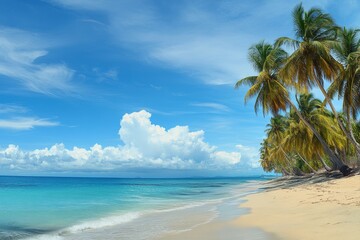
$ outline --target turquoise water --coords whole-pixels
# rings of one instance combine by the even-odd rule
[[[75,178],[37,177],[9,177],[1,176],[0,181],[0,239],[14,239],[33,238],[44,236],[44,239],[50,239],[49,235],[64,238],[71,235],[81,234],[103,228],[108,228],[123,224],[125,230],[131,228],[131,223],[142,224],[146,227],[152,225],[146,224],[145,220],[150,222],[157,218],[160,224],[164,221],[168,224],[160,231],[168,230],[173,227],[169,225],[169,221],[177,222],[176,217],[165,221],[170,217],[169,213],[184,214],[184,210],[190,209],[193,211],[206,212],[205,206],[210,209],[211,204],[233,196],[234,189],[241,193],[242,186],[248,182],[265,180],[261,178],[235,178],[197,179],[141,179]],[[209,219],[214,216],[203,216]],[[119,233],[125,236],[127,232]]]

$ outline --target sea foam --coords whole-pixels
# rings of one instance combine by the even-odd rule
[[[108,227],[118,225],[125,223],[130,222],[138,218],[143,214],[139,212],[129,212],[131,213],[126,213],[121,215],[117,215],[105,217],[95,220],[91,221],[87,221],[70,227],[62,231],[61,233],[76,233],[92,229]]]
[[[114,226],[130,222],[140,217],[143,214],[139,212],[131,212],[123,214],[119,215],[116,215],[105,217],[100,218],[96,220],[92,220],[83,222],[50,234],[39,235],[24,239],[26,240],[61,240],[68,235],[77,234],[88,230],[109,227]]]

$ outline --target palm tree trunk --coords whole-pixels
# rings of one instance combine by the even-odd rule
[[[286,165],[289,170],[291,173],[291,174],[288,172],[290,176],[292,173],[292,175],[296,175],[296,171],[295,173],[294,168],[290,160],[286,154],[285,155],[285,151],[284,154],[286,161],[287,164]],[[283,151],[281,147],[279,148]]]
[[[319,153],[317,153],[318,156],[320,161],[324,167],[326,171],[332,171],[333,169],[332,168],[328,166]]]
[[[340,128],[347,138],[354,146],[356,151],[356,155],[359,156],[360,156],[360,145],[351,134],[347,131],[345,127],[341,121],[333,104],[332,103],[331,99],[328,97],[327,93],[324,88],[316,78],[315,80],[318,86],[323,94],[325,98],[325,101],[330,104],[329,105],[337,121]]]
[[[289,165],[289,167],[294,175],[300,175],[299,173],[303,174],[303,173],[297,166],[293,166],[292,162],[291,164],[291,160],[290,158],[287,154],[283,149],[281,146],[279,146],[281,151],[282,151]]]
[[[340,154],[341,157],[343,162],[346,163],[347,161],[346,162],[347,155],[346,154],[346,150],[345,149],[341,151]]]
[[[281,170],[283,175],[285,176],[292,175],[284,168],[282,168]]]
[[[305,164],[310,168],[313,173],[317,173],[316,172],[312,166],[300,155],[302,154],[296,153]]]
[[[356,142],[356,140],[354,134],[351,122],[351,119],[349,110],[346,111],[347,119],[347,126],[352,139],[355,139]],[[360,160],[360,152],[356,150],[358,149],[356,147],[355,145],[356,155],[358,160]]]
[[[317,131],[302,115],[295,105],[288,96],[287,99],[288,103],[292,106],[298,116],[301,120],[313,133],[317,138],[322,146],[325,152],[329,157],[331,162],[336,166],[336,169],[340,170],[343,174],[344,176],[349,174],[350,172],[349,167],[344,164],[333,152],[330,148],[325,141]]]

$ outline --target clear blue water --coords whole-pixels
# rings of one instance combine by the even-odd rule
[[[19,239],[57,232],[60,236],[70,232],[83,231],[95,228],[102,228],[127,223],[140,218],[144,214],[153,211],[164,212],[198,206],[207,201],[218,200],[231,196],[234,187],[241,188],[242,184],[256,180],[265,180],[261,178],[239,178],[187,179],[133,179],[101,178],[67,178],[45,177],[12,177],[0,176],[0,239]]]

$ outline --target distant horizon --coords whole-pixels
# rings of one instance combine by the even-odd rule
[[[219,179],[223,178],[225,179],[229,178],[230,179],[235,178],[233,179],[240,178],[252,178],[273,177],[277,177],[281,175],[277,174],[266,174],[266,173],[262,175],[234,176],[198,176],[178,177],[130,177],[100,176],[80,176],[76,175],[72,176],[48,175],[49,176],[43,175],[0,175],[0,177],[30,177],[49,178],[94,178],[115,179]]]

